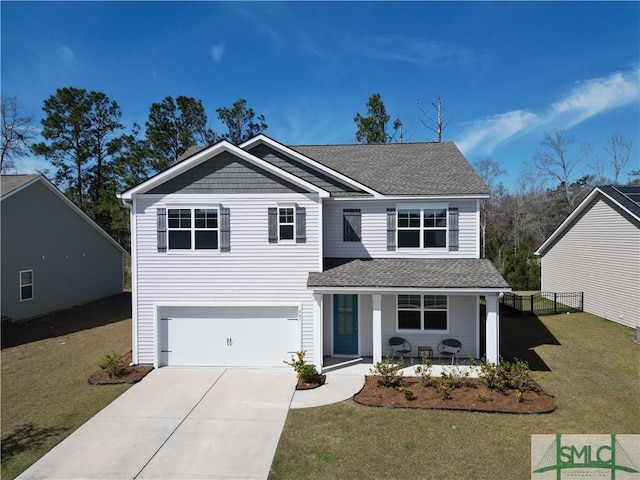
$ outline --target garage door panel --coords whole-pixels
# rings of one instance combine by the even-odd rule
[[[283,360],[290,359],[291,353],[300,349],[300,323],[297,317],[297,307],[173,307],[164,311],[160,323],[160,364],[179,366],[283,366]]]

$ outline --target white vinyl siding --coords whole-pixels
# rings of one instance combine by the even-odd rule
[[[584,292],[584,310],[595,315],[632,327],[640,326],[640,229],[603,201],[599,199],[547,252],[542,259],[542,287],[543,291],[562,292]]]
[[[176,194],[165,197],[138,197],[136,201],[135,224],[137,235],[137,285],[136,293],[137,313],[138,359],[139,363],[152,363],[154,359],[154,304],[160,305],[164,302],[184,302],[195,305],[199,302],[208,303],[231,304],[244,302],[269,304],[280,302],[302,304],[302,347],[308,351],[308,357],[313,358],[312,306],[313,296],[306,286],[309,271],[319,271],[321,263],[319,219],[320,205],[317,195],[292,194],[212,195]],[[222,204],[230,210],[230,251],[222,255],[206,254],[192,255],[188,252],[161,253],[157,251],[157,229],[156,208],[163,206],[179,207],[181,203],[202,206]],[[284,203],[306,208],[307,243],[270,244],[268,240],[268,206]]]
[[[370,201],[329,201],[324,204],[324,256],[329,257],[337,257],[341,258],[356,257],[387,258],[391,257],[420,258],[478,258],[479,247],[478,213],[476,200],[447,200],[448,208],[459,208],[459,251],[450,251],[446,248],[424,249],[403,248],[395,251],[387,251],[387,208],[396,208],[396,202],[368,200]],[[357,208],[361,210],[361,225],[362,231],[361,242],[343,242],[343,212],[344,208]],[[442,205],[444,200],[434,201],[433,205]],[[419,202],[425,207],[429,202]]]

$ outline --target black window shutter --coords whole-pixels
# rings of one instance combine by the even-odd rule
[[[395,208],[387,208],[387,251],[396,251],[396,212]]]
[[[449,251],[459,251],[459,212],[458,208],[449,208]]]
[[[220,252],[230,252],[230,209],[227,207],[220,207]]]
[[[306,207],[296,207],[296,243],[306,243]]]
[[[361,209],[343,209],[343,242],[361,242]]]
[[[268,235],[269,243],[278,243],[278,230],[277,207],[268,207]]]
[[[167,229],[166,212],[166,208],[162,207],[157,209],[157,248],[158,252],[167,252]]]

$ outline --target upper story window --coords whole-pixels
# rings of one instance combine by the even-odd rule
[[[218,208],[168,208],[167,214],[168,250],[218,250],[218,245],[219,228],[218,221]]]
[[[20,301],[24,301],[33,299],[33,270],[28,270],[19,272],[20,292]]]
[[[306,208],[296,205],[286,204],[268,208],[268,239],[269,243],[276,244],[281,243],[285,244],[298,243],[306,243]]]
[[[278,238],[280,241],[287,240],[295,240],[295,216],[293,207],[278,207]]]
[[[448,220],[446,208],[398,208],[397,213],[397,244],[399,248],[447,248],[447,226]]]

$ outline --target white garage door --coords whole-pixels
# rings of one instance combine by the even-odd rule
[[[297,306],[253,306],[251,307],[164,307],[159,309],[160,365],[183,366],[283,366],[283,360],[290,360],[292,352],[301,350],[300,325]]]

